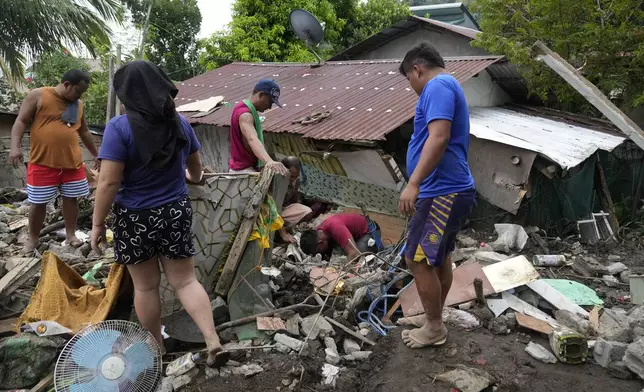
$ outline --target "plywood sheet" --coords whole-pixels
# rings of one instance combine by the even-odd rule
[[[476,295],[473,283],[474,279],[478,278],[483,281],[483,295],[491,295],[495,291],[486,277],[480,264],[476,263],[457,268],[453,272],[453,281],[452,286],[446,300],[445,306],[449,306],[461,304],[475,299]],[[408,287],[400,296],[403,313],[406,317],[424,313],[424,310],[421,303],[415,283]]]
[[[524,328],[541,333],[549,335],[553,331],[553,327],[547,322],[519,312],[515,313],[518,325]]]
[[[483,271],[497,294],[529,283],[539,279],[539,274],[525,256],[519,256],[483,267]]]

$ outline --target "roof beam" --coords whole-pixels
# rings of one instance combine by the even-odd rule
[[[533,46],[533,52],[537,61],[542,61],[558,74],[602,113],[629,138],[642,149],[644,150],[644,131],[640,128],[624,113],[618,108],[593,84],[585,78],[570,64],[540,41],[537,41]]]

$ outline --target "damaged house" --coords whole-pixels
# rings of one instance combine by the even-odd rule
[[[275,108],[263,114],[267,148],[278,155],[298,155],[305,164],[303,191],[306,196],[334,203],[358,211],[363,206],[396,229],[383,236],[394,243],[405,224],[397,218],[396,205],[399,191],[405,182],[405,155],[417,98],[398,71],[400,60],[409,48],[422,41],[435,42],[446,58],[447,69],[462,83],[471,111],[471,131],[470,162],[480,196],[485,201],[478,210],[480,217],[507,212],[526,223],[549,228],[566,221],[575,222],[601,210],[616,214],[613,204],[628,205],[641,192],[643,152],[609,122],[555,111],[529,104],[526,84],[514,66],[501,56],[493,56],[469,45],[477,30],[413,16],[344,51],[322,65],[269,63],[265,64],[233,63],[181,83],[176,106],[184,109],[204,147],[204,162],[218,171],[227,171],[229,125],[232,106],[251,94],[255,81],[265,77],[274,79],[281,85],[283,109]]]

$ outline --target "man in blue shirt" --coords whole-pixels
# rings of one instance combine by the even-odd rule
[[[446,72],[443,58],[431,45],[424,43],[409,50],[401,64],[400,71],[408,80],[411,86],[419,96],[414,122],[414,131],[408,146],[407,163],[409,181],[400,198],[399,211],[409,217],[409,233],[405,250],[406,262],[414,277],[425,314],[401,319],[400,324],[418,327],[401,333],[404,342],[410,349],[443,344],[447,338],[447,330],[442,321],[442,310],[452,282],[452,270],[451,253],[454,249],[456,236],[469,217],[476,202],[475,184],[468,165],[469,134],[470,130],[468,106],[462,88],[456,79]]]

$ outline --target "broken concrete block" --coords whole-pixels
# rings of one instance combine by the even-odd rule
[[[360,361],[367,360],[372,353],[372,351],[356,351],[351,354],[354,358],[356,360]]]
[[[211,307],[216,324],[224,321],[228,318],[229,309],[224,299],[220,297],[216,297],[211,303]]]
[[[368,289],[366,286],[360,288],[355,291],[353,296],[352,298],[347,305],[347,309],[351,312],[359,306],[365,301],[367,294]]]
[[[334,339],[330,337],[326,337],[325,336],[324,341],[326,348],[330,348],[336,351],[337,353],[337,345]]]
[[[617,255],[609,255],[607,259],[610,262],[617,262],[621,260],[622,259],[621,256]]]
[[[627,343],[631,342],[631,330],[626,312],[624,310],[617,308],[613,308],[609,309],[605,309],[599,320],[599,328],[598,335],[604,339],[610,341],[615,341]]]
[[[494,226],[499,238],[491,244],[494,250],[497,251],[501,250],[507,253],[511,250],[522,251],[528,241],[528,236],[525,230],[522,226],[513,224],[495,224]]]
[[[628,267],[624,264],[620,262],[616,262],[607,266],[608,274],[611,275],[616,275],[628,269]]]
[[[388,273],[383,270],[376,270],[374,272],[353,277],[345,280],[345,288],[350,292],[354,292],[358,289],[362,287],[373,285],[378,285],[378,286],[388,278]]]
[[[499,318],[492,319],[488,324],[488,330],[492,333],[496,335],[505,335],[511,332],[507,327],[505,319],[501,317],[497,317]]]
[[[442,313],[442,315],[444,322],[454,325],[457,325],[465,329],[473,329],[479,327],[480,323],[477,317],[468,312],[462,310],[449,307],[445,307]]]
[[[360,345],[356,342],[350,339],[346,338],[345,338],[343,342],[343,349],[345,353],[346,354],[350,355],[354,353],[355,352],[360,351]]]
[[[595,332],[590,322],[579,315],[571,312],[567,310],[562,309],[554,312],[555,318],[559,323],[572,329],[578,332],[587,337],[595,335]]]
[[[219,376],[219,370],[214,368],[208,367],[206,365],[205,370],[205,376],[206,380],[208,380]]]
[[[278,333],[274,335],[274,340],[279,343],[287,347],[292,350],[297,351],[299,352],[302,348],[304,344],[304,342],[300,340],[293,338],[290,337],[284,334]]]
[[[195,376],[199,373],[199,369],[195,368],[189,371],[189,372],[177,377],[172,380],[172,384],[174,391],[176,391],[180,390],[186,386],[191,383]]]
[[[327,347],[325,350],[325,362],[326,362],[333,365],[337,365],[340,361],[340,356],[338,352],[337,351]]]
[[[525,350],[530,356],[544,363],[550,363],[552,364],[557,363],[557,359],[554,354],[542,346],[533,342],[531,342],[526,346]]]
[[[615,276],[611,275],[602,275],[602,278],[605,284],[609,287],[618,287],[620,284],[620,282]]]
[[[478,241],[468,236],[462,234],[458,234],[456,238],[457,244],[461,247],[466,248],[470,248],[477,247],[478,245]]]
[[[348,362],[354,362],[356,360],[354,356],[352,355],[346,355],[342,356],[342,359]]]
[[[488,251],[479,251],[474,254],[475,259],[479,262],[485,264],[494,264],[508,259],[511,257],[496,252]]]
[[[319,318],[317,314],[312,315],[307,317],[302,320],[301,325],[302,334],[309,337],[312,341],[318,338],[318,336],[325,337],[333,334],[334,332],[332,325],[321,316]]]
[[[608,366],[607,370],[611,377],[624,380],[630,380],[634,378],[633,372],[631,372],[627,365],[622,361],[617,361],[612,363]]]
[[[174,377],[163,377],[159,386],[156,392],[173,392],[173,383]]]
[[[624,356],[623,361],[629,369],[641,378],[644,378],[644,338],[642,338],[637,341],[628,345]]]
[[[628,344],[623,342],[609,341],[599,338],[596,342],[593,351],[593,356],[596,362],[602,367],[607,368],[612,362],[619,361],[623,358],[627,348]]]
[[[220,377],[225,378],[227,378],[231,376],[232,374],[232,368],[227,366],[219,369],[219,373]]]
[[[484,390],[490,386],[494,381],[493,377],[483,370],[466,367],[462,365],[457,365],[457,368],[442,374],[436,377],[437,380],[448,383],[462,392],[479,392]]]
[[[286,320],[285,326],[286,332],[290,335],[294,337],[300,336],[300,325],[302,321],[301,315],[297,314],[296,315]]]
[[[260,373],[264,371],[264,370],[260,365],[256,364],[249,364],[247,365],[243,365],[238,367],[234,367],[231,369],[233,375],[242,376],[248,378]]]

